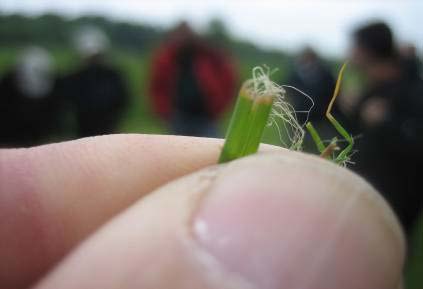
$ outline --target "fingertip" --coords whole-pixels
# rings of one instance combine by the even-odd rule
[[[221,140],[170,136],[140,135],[109,135],[24,149],[16,149],[0,150],[0,240],[0,283],[12,288],[22,288],[31,283],[61,258],[72,248],[110,218],[157,187],[173,179],[214,163],[218,156]]]
[[[400,278],[404,257],[404,239],[396,219],[386,203],[369,184],[349,171],[322,160],[302,154],[288,153],[256,156],[231,163],[220,172],[221,177],[216,179],[212,188],[205,198],[194,220],[194,231],[200,244],[229,271],[245,279],[257,288],[271,289],[288,288],[394,288]]]

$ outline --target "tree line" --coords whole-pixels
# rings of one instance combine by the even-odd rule
[[[62,16],[54,14],[47,14],[33,17],[24,15],[14,14],[8,15],[0,14],[0,45],[5,46],[14,46],[25,45],[29,43],[35,43],[40,45],[62,47],[60,46],[72,45],[72,35],[79,27],[87,25],[93,25],[103,30],[108,36],[113,44],[119,48],[130,49],[144,49],[148,46],[158,41],[164,34],[165,30],[143,24],[128,23],[115,21],[99,16],[84,16],[76,18],[66,18]]]

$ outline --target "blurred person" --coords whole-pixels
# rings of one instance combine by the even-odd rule
[[[222,51],[208,44],[191,30],[187,23],[182,23],[171,33],[168,39],[158,50],[153,60],[152,67],[152,76],[150,86],[150,93],[155,110],[162,118],[170,123],[171,133],[179,135],[202,136],[217,136],[217,131],[215,121],[225,109],[232,100],[236,90],[237,79],[234,66],[230,58]]]
[[[397,49],[391,29],[383,22],[375,22],[359,28],[353,33],[353,45],[351,53],[352,64],[365,76],[367,83],[366,90],[353,110],[353,119],[358,131],[362,132],[363,137],[357,145],[356,164],[355,169],[364,176],[389,200],[408,234],[411,230],[423,205],[423,195],[418,181],[419,173],[423,171],[423,158],[421,149],[423,145],[423,84],[418,75],[411,75],[412,70],[404,65]]]
[[[295,90],[289,90],[288,95],[296,111],[300,111],[297,116],[300,123],[305,123],[309,119],[318,130],[324,139],[328,139],[332,136],[333,131],[330,125],[326,120],[324,116],[327,107],[333,94],[335,86],[335,81],[334,77],[329,69],[313,48],[309,47],[305,47],[295,59],[293,69],[288,79],[287,83],[308,94],[314,100],[314,105],[309,114],[304,113],[310,109],[311,105],[310,100]],[[311,137],[307,134],[304,140],[304,144],[305,150],[314,150],[315,146]]]
[[[57,82],[53,74],[52,69],[53,60],[48,52],[44,48],[34,46],[26,48],[18,57],[17,65],[4,75],[0,81],[0,146],[10,146],[17,147],[34,145],[39,144],[48,139],[60,129],[60,118],[61,100],[57,93]]]
[[[335,79],[330,70],[311,47],[305,47],[298,56],[294,64],[294,67],[289,79],[288,83],[306,93],[312,97],[314,101],[314,105],[312,110],[309,115],[309,120],[316,122],[320,122],[325,113],[328,104],[332,96],[335,85]],[[308,110],[310,106],[310,101],[301,95],[294,97],[297,93],[293,92],[289,92],[292,96],[292,102],[297,110],[304,111]],[[303,115],[299,115],[299,117],[306,117]]]
[[[403,64],[405,66],[406,72],[408,72],[410,77],[414,77],[421,78],[421,69],[422,65],[421,61],[418,56],[417,53],[415,45],[411,44],[405,44],[400,47],[400,53]]]
[[[82,137],[107,134],[116,132],[117,126],[128,103],[128,95],[126,86],[120,72],[111,65],[107,60],[107,52],[109,45],[109,40],[103,32],[95,27],[90,26],[81,28],[76,34],[75,39],[76,48],[82,60],[82,65],[75,71],[69,75],[65,76],[63,80],[63,92],[72,105],[76,116],[77,128],[77,136]]]

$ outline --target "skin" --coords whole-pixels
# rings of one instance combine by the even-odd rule
[[[317,157],[266,146],[256,155],[222,165],[215,165],[222,145],[222,140],[171,136],[111,135],[25,149],[0,150],[0,288],[78,288],[231,288],[235,289],[252,288],[399,288],[404,257],[404,242],[402,232],[390,208],[374,189],[363,180],[349,171]]]

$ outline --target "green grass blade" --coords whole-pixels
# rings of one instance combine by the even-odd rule
[[[348,142],[352,142],[353,140],[349,133],[345,130],[339,122],[330,114],[328,114],[327,117],[328,119],[340,135],[341,134]]]
[[[252,154],[257,152],[261,141],[264,130],[268,122],[274,99],[278,99],[282,97],[284,90],[272,82],[269,77],[271,71],[256,66],[253,70],[253,74],[252,78],[246,81],[241,88],[234,111],[232,115],[225,141],[218,163],[223,163]]]
[[[241,89],[231,118],[223,148],[219,158],[219,163],[227,162],[238,158],[243,156],[244,147],[247,139],[251,120],[250,115],[253,105],[253,100],[244,89]]]
[[[308,122],[306,125],[306,127],[310,134],[318,149],[320,153],[324,153],[323,152],[325,149],[325,147],[317,131],[311,123],[312,122]]]
[[[351,136],[342,126],[331,114],[328,114],[327,117],[338,133],[342,135],[348,143],[348,146],[339,153],[335,160],[336,163],[343,163],[349,159],[349,156],[353,148],[354,144],[354,140]]]
[[[263,97],[254,102],[250,116],[250,124],[248,136],[246,139],[247,141],[244,148],[243,155],[244,156],[256,153],[259,147],[262,137],[264,129],[268,121],[270,112],[271,112],[273,101],[273,97],[269,96],[270,97]]]

